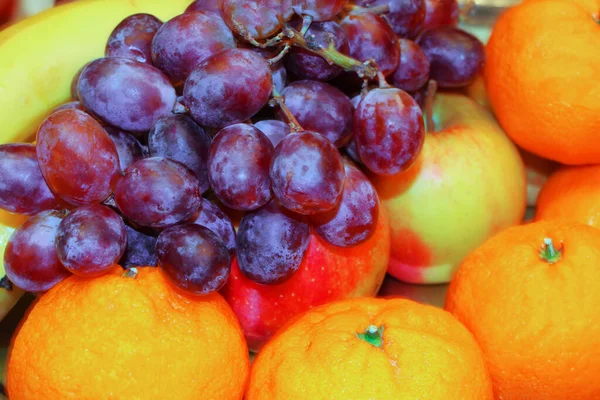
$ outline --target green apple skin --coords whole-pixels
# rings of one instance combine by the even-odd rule
[[[500,128],[490,112],[463,94],[438,93],[431,113],[435,127],[430,126],[419,158],[408,171],[392,176],[370,176],[389,215],[391,234],[391,256],[388,273],[401,281],[420,284],[435,284],[449,282],[464,257],[494,234],[508,227],[522,223],[526,208],[527,189],[524,164],[517,148]]]

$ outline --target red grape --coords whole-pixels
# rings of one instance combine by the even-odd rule
[[[24,290],[36,293],[45,292],[64,279],[71,275],[60,262],[57,256],[55,243],[56,233],[65,213],[54,210],[47,210],[30,217],[12,234],[7,243],[4,255],[4,265],[8,279],[16,286]]]
[[[235,48],[236,44],[232,33],[219,15],[212,12],[200,12],[188,13],[179,15],[166,22],[157,32],[152,43],[152,58],[155,66],[159,68],[169,76],[173,82],[178,84],[184,82],[193,69],[201,62],[210,56],[224,49]]]
[[[291,7],[290,0],[223,0],[222,5],[222,15],[224,20],[231,30],[243,37],[251,37],[255,39],[259,39],[266,38],[273,35],[279,31],[285,22],[291,18],[293,11]]]
[[[80,100],[85,108],[108,123],[125,131],[142,132],[150,130],[159,118],[170,113],[174,106],[177,98],[175,90],[165,75],[159,70],[153,66],[130,59],[115,57],[107,57],[93,60],[83,71],[78,82],[78,92]]]
[[[125,227],[127,235],[126,245],[126,249],[119,262],[122,267],[127,268],[142,266],[157,266],[156,251],[155,247],[156,243],[156,237],[136,229],[126,224]]]
[[[460,16],[460,8],[457,0],[424,0],[426,12],[423,24],[423,29],[425,30],[441,26],[454,26],[458,25]]]
[[[208,160],[208,175],[211,187],[221,202],[228,207],[237,210],[253,210],[266,204],[272,197],[269,173],[269,166],[273,153],[273,146],[269,139],[256,127],[246,124],[234,124],[223,129],[216,135],[210,148]]]
[[[484,66],[485,60],[485,49],[483,44],[473,35],[460,29],[448,26],[444,26],[427,30],[419,37],[417,42],[429,59],[430,63],[430,78],[435,80],[440,88],[455,88],[467,86],[475,79]]]
[[[358,168],[346,163],[345,168],[345,177],[344,192],[339,206],[332,210],[327,212],[311,216],[311,221],[317,234],[333,245],[344,247],[350,247],[358,244],[366,240],[372,235],[376,228],[379,212],[379,199],[376,191],[368,179]]]
[[[331,65],[322,57],[310,51],[300,47],[294,46],[286,58],[286,68],[297,78],[324,81],[331,80],[342,72],[342,69],[336,65]],[[316,22],[311,24],[305,35],[306,40],[315,45],[326,49],[332,44],[338,52],[345,54],[349,54],[349,45],[344,31],[340,25],[333,21],[328,21],[320,23]]]
[[[202,202],[198,181],[191,171],[179,163],[160,157],[150,157],[135,162],[129,166],[117,183],[114,193],[114,198],[117,206],[125,216],[141,226],[161,228],[176,224],[191,217],[199,208]]]
[[[389,22],[396,35],[402,38],[415,38],[421,30],[424,22],[426,13],[425,0],[362,0],[360,4],[364,7],[387,7],[388,11],[382,14]]]
[[[143,146],[141,144],[133,135],[111,127],[105,127],[106,131],[116,147],[119,159],[120,169],[123,171],[134,162],[145,157]]]
[[[303,80],[295,82],[286,87],[282,94],[285,104],[303,128],[321,134],[332,142],[337,148],[346,144],[352,135],[353,106],[347,96],[334,86],[324,82]]]
[[[50,113],[51,114],[55,112],[67,109],[76,109],[82,111],[87,112],[83,105],[78,101],[72,101],[60,105],[54,108]]]
[[[148,135],[148,143],[150,156],[160,156],[180,163],[186,166],[194,172],[200,184],[200,193],[205,192],[209,187],[207,160],[212,138],[188,116],[181,114],[177,115],[173,114],[159,119]]]
[[[213,12],[219,14],[221,13],[222,0],[196,0],[188,6],[184,12],[187,13],[193,12],[208,11]]]
[[[276,201],[272,201],[266,206],[254,211],[245,214],[241,221],[238,231],[236,242],[238,264],[242,273],[250,279],[261,284],[279,284],[289,279],[299,269],[310,241],[310,227],[303,218],[293,215],[280,207]]]
[[[408,169],[414,162],[419,154],[423,144],[425,135],[424,124],[421,108],[409,94],[397,88],[378,88],[370,91],[359,103],[354,114],[355,138],[357,150],[364,165],[375,174],[384,175],[391,175]]]
[[[115,145],[102,127],[94,118],[82,111],[74,109],[67,109],[52,114],[44,120],[39,129],[37,135],[36,151],[42,173],[47,183],[54,193],[69,203],[77,205],[100,203],[110,196],[118,178],[120,170],[118,154]]]
[[[413,41],[406,39],[399,39],[401,51],[401,55],[399,67],[392,76],[392,83],[398,88],[410,92],[415,91],[423,86],[428,81],[430,68],[430,63],[428,57],[419,46]]]
[[[236,235],[234,227],[230,218],[216,205],[211,201],[203,198],[201,207],[199,211],[191,220],[191,222],[205,227],[214,232],[224,243],[232,256],[235,252],[235,245]]]
[[[349,54],[350,56],[363,62],[370,60],[374,60],[382,73],[387,76],[394,72],[398,68],[400,57],[400,49],[396,35],[388,23],[381,16],[367,12],[350,14],[343,18],[341,25],[345,32],[349,43]]]
[[[277,120],[265,120],[257,122],[253,125],[266,135],[269,139],[274,147],[277,146],[282,139],[291,132],[289,125],[284,122]]]
[[[152,15],[140,13],[131,15],[120,22],[111,33],[106,44],[105,53],[106,57],[121,57],[133,59],[140,62],[152,64],[151,46],[153,38],[156,33],[163,24],[161,20]]]
[[[330,141],[318,133],[307,131],[290,133],[277,145],[270,167],[270,175],[274,194],[284,207],[300,214],[313,214],[330,210],[339,204],[343,192],[344,174],[343,162],[340,154]]]
[[[348,1],[349,0],[291,0],[296,13],[312,17],[314,21],[325,21],[333,19],[341,11]]]
[[[62,264],[73,274],[86,277],[93,277],[101,275],[112,269],[122,256],[126,248],[127,235],[124,222],[118,214],[108,207],[96,204],[81,207],[67,215],[59,225],[56,238],[57,255]]]
[[[159,268],[165,278],[176,287],[188,293],[196,295],[203,295],[217,291],[225,285],[229,276],[231,268],[231,262],[230,255],[224,243],[218,238],[216,234],[207,228],[196,224],[186,224],[168,228],[159,235],[156,245]]]
[[[35,144],[15,143],[0,145],[0,208],[15,213],[31,215],[46,210],[59,208],[59,204],[44,179],[38,163]]]
[[[212,128],[220,128],[249,119],[268,103],[271,94],[273,81],[269,66],[262,56],[253,51],[245,49],[228,49],[220,52],[205,60],[196,67],[185,82],[183,100],[198,124]]]

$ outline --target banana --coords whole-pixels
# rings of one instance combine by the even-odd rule
[[[26,141],[34,135],[39,125],[53,108],[70,100],[70,90],[73,77],[84,64],[103,55],[107,39],[114,27],[124,18],[134,13],[149,13],[165,21],[183,12],[193,0],[81,0],[52,8],[16,23],[0,31],[0,136],[0,144]],[[7,241],[14,230],[25,220],[25,216],[17,216],[0,210],[0,278],[4,276],[3,256]],[[11,291],[0,287],[0,321],[24,293],[15,286]]]

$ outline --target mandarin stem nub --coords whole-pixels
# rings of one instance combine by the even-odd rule
[[[544,238],[544,242],[541,249],[540,254],[540,258],[545,261],[551,264],[555,263],[561,260],[562,256],[562,246],[560,249],[556,249],[551,238]]]
[[[357,334],[358,338],[374,346],[380,348],[383,346],[383,335],[384,327],[382,326],[378,327],[374,325],[370,325],[364,333]]]

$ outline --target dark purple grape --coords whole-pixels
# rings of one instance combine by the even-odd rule
[[[122,57],[132,59],[141,62],[151,64],[152,60],[151,47],[153,38],[156,33],[163,24],[161,20],[152,15],[140,13],[131,15],[127,17],[118,24],[111,33],[108,39],[105,50],[105,56],[110,57]]]
[[[290,133],[277,145],[270,167],[270,175],[274,194],[284,207],[300,214],[313,214],[330,210],[339,204],[343,192],[344,174],[343,162],[340,154],[330,141],[318,133],[307,131]]]
[[[209,187],[207,160],[212,139],[208,133],[206,132],[189,117],[182,114],[177,115],[173,114],[160,119],[149,133],[148,138],[148,142],[149,152],[151,156],[160,156],[180,163],[186,166],[194,172],[200,184],[200,193],[205,192]]]
[[[303,80],[295,82],[286,87],[282,94],[285,104],[304,129],[316,132],[327,138],[337,147],[345,145],[349,140],[352,134],[353,107],[347,96],[334,86],[324,82]]]
[[[177,16],[166,22],[157,32],[152,43],[152,57],[154,65],[167,74],[175,84],[183,83],[194,68],[201,62],[212,55],[224,49],[236,48],[236,44],[232,33],[219,15],[208,11],[202,12],[186,13]]]
[[[394,88],[379,88],[372,90],[361,100],[354,113],[354,128],[356,145],[360,158],[365,166],[375,174],[384,175],[392,175],[410,168],[420,153],[424,140],[425,133],[423,116],[420,107],[410,95],[400,89]]]
[[[208,175],[211,188],[222,203],[228,207],[237,210],[252,210],[260,207],[267,203],[272,197],[269,173],[269,166],[273,153],[273,146],[269,139],[258,129],[251,125],[245,124],[235,124],[222,129],[215,137],[211,146],[208,159]]]
[[[201,207],[199,211],[191,220],[191,222],[205,227],[214,232],[224,243],[232,255],[235,253],[235,241],[236,235],[234,227],[230,218],[216,205],[211,201],[203,198]]]
[[[400,55],[400,49],[396,35],[388,23],[381,16],[367,12],[355,14],[349,14],[341,20],[341,25],[345,32],[349,45],[349,55],[354,58],[362,62],[370,60],[374,60],[382,73],[387,76],[393,73],[399,65]]]
[[[59,203],[43,178],[38,162],[35,145],[22,143],[0,145],[0,208],[15,213],[31,215],[46,210],[59,208]]]
[[[156,249],[159,267],[164,277],[172,284],[185,292],[196,295],[204,295],[217,291],[225,285],[229,276],[231,268],[231,259],[227,248],[214,232],[205,227],[194,224],[186,224],[168,228],[159,235],[156,245]]]
[[[243,37],[251,37],[255,39],[259,39],[266,38],[275,34],[282,28],[284,23],[290,19],[293,14],[293,10],[291,7],[290,0],[222,0],[222,17],[232,31]]]
[[[425,30],[441,26],[454,26],[458,25],[460,17],[460,8],[457,0],[424,0],[426,12],[423,24],[423,30]]]
[[[159,118],[171,112],[177,99],[176,93],[168,79],[162,72],[153,66],[130,59],[115,57],[106,57],[91,61],[83,71],[78,82],[78,91],[80,100],[85,108],[108,123],[125,131],[142,132],[150,130]]]
[[[422,29],[426,13],[425,0],[361,0],[361,6],[371,8],[376,7],[378,8],[387,7],[388,11],[381,14],[389,21],[390,25],[396,34],[401,38],[407,38],[411,39],[417,36]]]
[[[119,263],[122,267],[127,268],[142,266],[157,266],[156,251],[155,245],[157,240],[154,236],[147,234],[128,225],[125,225],[127,236],[126,245],[126,249]]]
[[[184,103],[189,109],[196,122],[203,126],[214,128],[220,128],[249,119],[268,103],[272,89],[272,76],[269,66],[262,56],[253,51],[245,49],[228,49],[220,52],[210,57],[197,66],[186,81],[184,88]]]
[[[399,39],[401,51],[401,57],[399,66],[392,76],[392,82],[396,87],[405,91],[412,92],[417,90],[423,86],[428,81],[429,75],[430,65],[428,57],[416,43],[407,39]]]
[[[423,32],[417,42],[427,56],[430,62],[430,78],[435,80],[440,88],[456,88],[466,86],[472,82],[483,68],[485,61],[485,52],[484,45],[473,35],[460,29],[448,26],[443,26]]]
[[[333,19],[341,11],[348,1],[349,0],[291,0],[296,13],[312,17],[314,21],[327,21]]]
[[[280,207],[275,200],[260,209],[246,214],[239,225],[236,243],[237,260],[241,272],[250,279],[261,284],[279,284],[291,278],[299,269],[310,241],[310,227],[303,218],[293,215]]]
[[[125,171],[126,168],[134,162],[145,157],[143,146],[141,144],[133,135],[111,127],[105,127],[106,131],[116,147],[119,159],[119,162],[121,171]]]
[[[254,123],[254,126],[257,128],[267,136],[275,148],[282,139],[291,132],[289,125],[284,122],[277,120],[265,120]]]
[[[187,13],[193,12],[208,11],[220,14],[221,10],[222,0],[196,0],[188,6],[184,12]]]
[[[317,234],[333,245],[344,247],[354,246],[368,239],[376,229],[379,212],[379,199],[375,189],[368,179],[358,168],[346,163],[345,168],[345,178],[344,191],[340,205],[333,210],[311,216],[311,222]]]
[[[298,47],[293,47],[286,58],[286,67],[296,78],[323,81],[328,81],[339,75],[343,70],[339,67],[335,65],[331,65],[322,57],[308,50]],[[333,21],[328,21],[320,23],[316,22],[311,24],[305,35],[306,40],[309,42],[326,49],[332,44],[338,52],[345,54],[349,54],[349,45],[344,31],[340,25]]]
[[[198,181],[191,171],[179,163],[160,157],[150,157],[135,162],[129,166],[117,183],[114,193],[114,197],[116,204],[122,213],[129,219],[142,226],[161,228],[167,227],[188,219],[199,209],[202,201]]]
[[[37,133],[36,152],[40,168],[47,184],[56,195],[71,204],[78,205],[100,203],[110,196],[119,176],[119,160],[116,147],[104,129],[94,118],[82,111],[74,109],[66,109],[52,114],[43,121]]]
[[[73,274],[86,277],[93,277],[101,275],[110,271],[122,256],[126,248],[127,235],[124,222],[118,214],[108,207],[96,204],[81,207],[67,215],[59,225],[56,238],[56,247],[59,260]]]
[[[30,217],[12,234],[8,241],[4,254],[4,265],[8,279],[16,286],[24,290],[36,293],[45,292],[64,279],[71,275],[69,271],[63,267],[57,256],[55,243],[56,233],[65,213],[54,210],[47,210]]]

